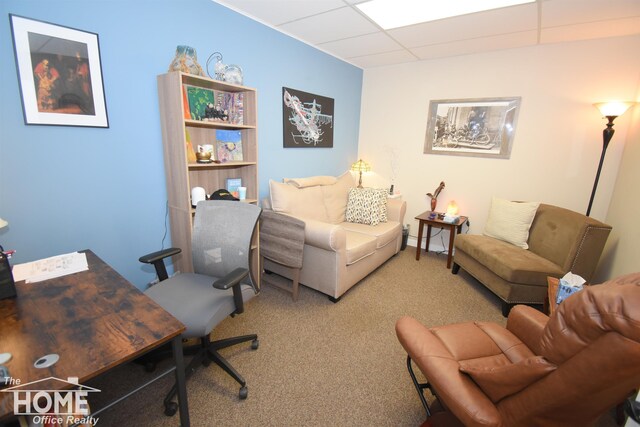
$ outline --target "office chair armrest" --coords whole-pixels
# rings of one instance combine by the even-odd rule
[[[181,253],[181,249],[177,248],[168,248],[145,255],[139,258],[139,261],[143,263],[152,264],[167,257],[175,255]]]
[[[143,256],[139,258],[140,262],[154,265],[159,282],[168,279],[168,275],[163,259],[181,253],[181,249],[177,248],[169,248],[163,250],[157,251]]]
[[[249,270],[245,268],[237,268],[222,278],[218,279],[213,283],[213,287],[218,289],[225,290],[230,288],[240,283],[248,274]]]
[[[240,286],[241,281],[248,276],[249,270],[245,268],[237,268],[225,276],[215,281],[212,286],[217,289],[226,290],[233,287],[233,296],[236,309],[233,315],[243,313],[244,309],[244,303]]]

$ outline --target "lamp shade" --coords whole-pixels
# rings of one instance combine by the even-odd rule
[[[366,172],[371,171],[371,166],[366,162],[361,159],[351,165],[351,170],[357,172]]]
[[[459,210],[458,207],[458,206],[454,200],[453,200],[448,204],[446,213],[453,216],[457,215]]]
[[[610,102],[606,102],[594,103],[593,105],[600,110],[603,116],[613,116],[617,117],[623,114],[631,107],[635,104],[635,102],[629,101],[612,101]]]
[[[0,219],[0,228],[2,228],[8,225],[8,222],[1,218]]]

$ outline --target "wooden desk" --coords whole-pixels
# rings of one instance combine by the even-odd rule
[[[452,259],[455,235],[461,233],[462,225],[466,222],[468,218],[464,216],[460,216],[457,222],[453,223],[447,223],[437,217],[437,216],[433,219],[428,218],[432,211],[427,211],[415,217],[415,219],[419,220],[417,245],[416,252],[416,260],[420,260],[421,243],[424,225],[427,224],[426,249],[425,249],[428,253],[431,234],[431,230],[433,226],[449,230],[450,234],[449,241],[449,247],[447,261],[447,268],[450,268]]]
[[[17,298],[0,300],[0,353],[7,352],[12,353],[12,359],[5,364],[12,378],[19,379],[22,384],[54,377],[66,381],[68,377],[77,377],[80,384],[108,370],[133,359],[167,342],[172,341],[176,366],[175,370],[179,391],[179,402],[181,426],[189,426],[189,420],[185,382],[181,335],[186,327],[120,275],[92,252],[87,250],[88,271],[27,285],[24,281],[16,283]],[[9,420],[13,415],[13,393],[0,391],[0,420]],[[59,362],[48,368],[34,368],[34,362],[41,357],[54,352],[60,356]],[[60,381],[38,382],[37,389],[60,390],[72,387]]]

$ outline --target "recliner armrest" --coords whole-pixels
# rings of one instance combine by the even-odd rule
[[[531,307],[523,305],[516,305],[510,312],[507,321],[506,328],[515,335],[531,350],[538,356],[540,353],[540,341],[545,327],[549,319],[548,316]]]

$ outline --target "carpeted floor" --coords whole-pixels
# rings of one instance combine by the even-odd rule
[[[257,332],[261,347],[254,352],[247,343],[221,352],[247,379],[249,395],[243,402],[238,397],[239,386],[216,365],[199,369],[187,383],[191,424],[196,426],[418,426],[424,421],[425,415],[405,367],[406,355],[395,337],[394,324],[401,315],[411,315],[429,326],[471,320],[493,321],[504,324],[497,298],[466,274],[453,275],[446,268],[446,255],[429,254],[415,261],[415,248],[408,247],[350,290],[337,304],[332,303],[322,294],[302,286],[298,302],[292,302],[290,295],[276,288],[266,287],[248,305],[243,315],[225,320],[214,332],[213,339]],[[98,426],[177,426],[180,418],[163,416],[162,399],[172,380],[170,376],[101,414]],[[94,409],[102,402],[151,378],[140,365],[130,364],[117,369],[87,384],[102,390],[98,399],[91,402]]]

